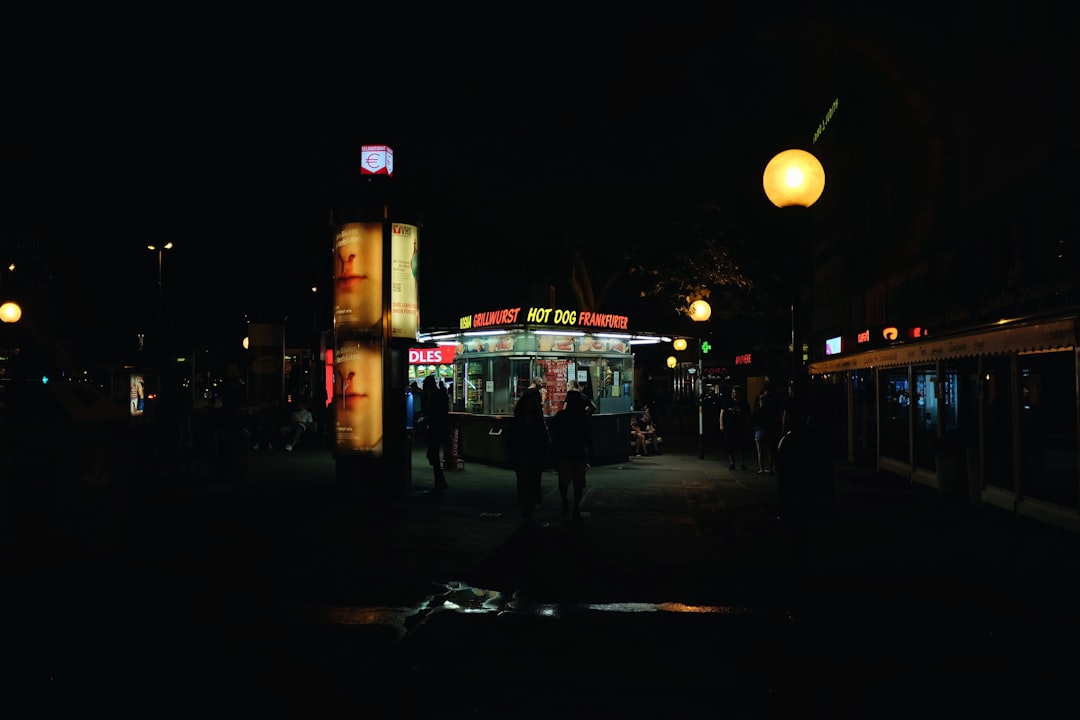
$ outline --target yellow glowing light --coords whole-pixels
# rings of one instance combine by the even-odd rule
[[[687,347],[687,340],[683,338],[679,338],[674,340],[673,344],[673,348],[677,351],[684,351]]]
[[[667,367],[671,368],[675,368],[678,362],[676,356],[668,356],[666,360],[667,363]]]
[[[768,162],[763,175],[763,185],[765,193],[771,202],[778,207],[801,206],[810,208],[822,195],[825,183],[825,174],[822,166],[815,156],[806,151],[798,149],[789,149],[777,154]]]
[[[21,307],[16,302],[7,302],[0,305],[0,321],[7,323],[14,323],[20,320],[22,313]]]
[[[690,304],[690,315],[692,320],[696,322],[707,321],[711,315],[711,307],[707,301],[703,300],[697,300]]]

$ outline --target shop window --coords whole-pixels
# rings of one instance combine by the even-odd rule
[[[911,395],[911,411],[913,416],[914,436],[914,449],[915,466],[927,470],[936,471],[936,460],[935,453],[938,439],[939,407],[941,384],[935,367],[920,367],[913,370],[914,391]]]
[[[1014,490],[1013,469],[1013,457],[1014,437],[1010,407],[1012,376],[1010,368],[1011,360],[1010,356],[994,356],[983,358],[981,372],[976,384],[976,391],[981,398],[983,417],[983,444],[981,455],[984,460],[983,469],[986,484],[1010,491]]]
[[[881,416],[879,424],[880,430],[880,455],[907,463],[910,456],[910,436],[909,425],[911,409],[911,400],[910,385],[906,368],[891,370],[881,370],[879,378],[880,399],[879,408]]]
[[[1021,487],[1022,495],[1076,508],[1078,499],[1077,460],[1076,370],[1074,354],[1070,351],[1032,354],[1019,356],[1021,458],[1022,462]]]

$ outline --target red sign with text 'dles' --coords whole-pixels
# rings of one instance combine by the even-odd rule
[[[410,365],[452,364],[457,350],[455,345],[441,345],[436,348],[410,348],[409,353],[408,361]]]

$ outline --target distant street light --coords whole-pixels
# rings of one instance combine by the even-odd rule
[[[698,362],[696,383],[698,403],[699,427],[699,459],[705,459],[703,408],[703,347],[701,333],[698,333]],[[695,322],[706,322],[711,316],[711,306],[707,301],[700,299],[691,303],[689,310],[690,317]]]
[[[147,244],[147,248],[152,251],[156,251],[158,256],[158,315],[157,319],[158,331],[157,343],[158,359],[158,394],[162,391],[164,368],[164,332],[163,309],[163,257],[164,251],[173,249],[173,244],[170,240],[162,245]]]
[[[776,154],[766,166],[763,176],[763,189],[768,198],[777,208],[809,208],[822,196],[825,182],[825,175],[822,165],[814,155],[801,149],[789,149]],[[802,378],[803,369],[802,354],[802,313],[800,292],[796,279],[801,257],[796,233],[803,228],[785,223],[785,229],[789,267],[789,273],[791,325],[791,381],[798,383]],[[790,219],[792,210],[785,210],[785,216]]]

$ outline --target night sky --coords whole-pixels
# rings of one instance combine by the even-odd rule
[[[127,333],[130,326],[149,327],[156,301],[157,262],[146,243],[171,240],[177,245],[165,258],[164,285],[169,321],[193,343],[222,342],[241,333],[245,317],[312,316],[310,287],[328,283],[332,208],[358,187],[361,144],[388,143],[395,152],[394,192],[405,220],[421,223],[422,325],[452,325],[460,315],[519,302],[530,284],[554,284],[559,306],[576,305],[562,284],[565,268],[553,239],[598,223],[618,233],[654,233],[656,253],[666,252],[665,224],[701,205],[718,205],[749,223],[767,202],[760,191],[760,173],[770,155],[787,146],[808,146],[815,127],[836,97],[846,94],[831,133],[841,133],[843,104],[859,91],[831,48],[856,42],[877,48],[916,84],[933,75],[919,66],[937,54],[951,14],[938,2],[933,23],[914,5],[902,16],[854,14],[835,2],[796,12],[778,6],[672,17],[643,13],[620,18],[548,17],[430,17],[417,29],[413,17],[354,17],[314,6],[243,14],[209,5],[161,2],[148,5],[6,9],[2,31],[4,225],[39,235],[51,250],[54,289],[91,328]],[[608,312],[624,312],[637,290],[628,284],[613,294]]]

